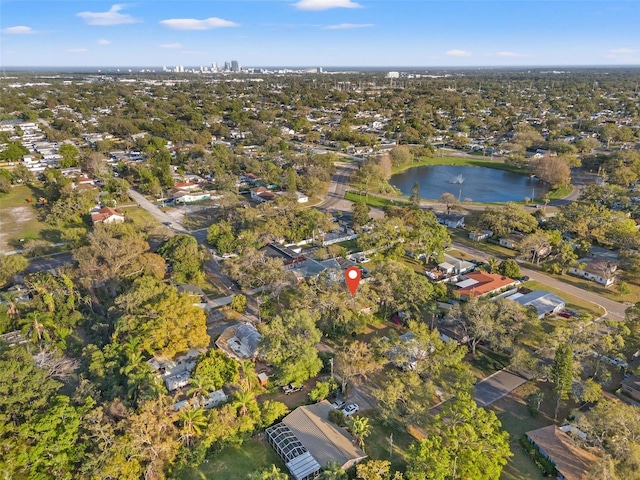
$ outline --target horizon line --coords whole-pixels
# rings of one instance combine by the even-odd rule
[[[520,65],[434,65],[430,66],[424,65],[308,65],[248,65],[241,68],[246,69],[315,69],[320,68],[327,69],[349,69],[353,70],[364,69],[373,69],[384,70],[395,69],[399,70],[460,69],[480,69],[484,68],[499,69],[530,68],[640,68],[640,64],[541,64],[537,65],[531,64],[524,64]],[[60,71],[66,69],[115,69],[148,68],[160,69],[164,67],[171,68],[178,66],[191,69],[197,69],[203,66],[210,68],[208,64],[180,65],[167,64],[163,65],[68,65],[64,66],[54,65],[14,65],[0,66],[0,70],[50,69]],[[163,73],[189,73],[187,72],[175,72],[167,71]],[[240,72],[215,72],[219,73],[242,73]]]

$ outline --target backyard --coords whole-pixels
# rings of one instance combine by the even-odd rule
[[[274,464],[283,472],[287,472],[286,467],[270,445],[263,439],[265,435],[260,435],[260,438],[252,438],[246,441],[241,445],[231,445],[219,451],[211,453],[198,467],[181,469],[174,474],[174,478],[182,480],[203,480],[207,479],[226,480],[234,480],[247,478],[250,473],[268,468]]]
[[[510,458],[501,475],[501,480],[542,480],[544,477],[538,468],[521,446],[520,439],[526,432],[554,424],[553,416],[555,403],[550,385],[542,382],[538,385],[528,382],[496,402],[489,408],[495,411],[502,424],[503,429],[510,434],[509,444],[514,456]],[[526,397],[538,388],[544,393],[541,409],[538,415],[534,417],[529,413],[526,401]],[[563,424],[561,419],[565,418],[576,405],[566,401],[558,414],[559,425]]]

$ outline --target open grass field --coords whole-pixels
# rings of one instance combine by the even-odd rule
[[[375,196],[371,194],[364,196],[352,191],[347,191],[345,194],[345,199],[354,202],[361,200],[365,200],[365,202],[369,207],[380,208],[387,206],[394,205],[399,205],[403,204],[408,203],[408,197],[406,200],[402,200],[400,196],[397,200],[392,200]]]
[[[386,460],[390,460],[392,465],[392,471],[405,471],[407,464],[407,455],[409,447],[419,438],[411,434],[403,425],[394,422],[392,425],[385,425],[380,418],[373,413],[365,415],[369,418],[371,429],[371,433],[365,440],[365,453],[374,459]],[[390,435],[393,435],[393,444],[391,449]]]
[[[34,188],[25,185],[12,188],[8,194],[0,194],[0,251],[12,250],[20,248],[20,238],[28,240],[40,238],[41,231],[50,228],[38,219],[38,213],[35,204],[41,192]],[[31,202],[26,201],[28,198],[35,199]]]
[[[211,453],[200,466],[193,468],[184,468],[175,473],[173,478],[184,480],[206,480],[210,479],[223,480],[234,480],[245,479],[251,473],[265,469],[275,464],[283,473],[288,471],[282,461],[267,442],[251,438],[240,445],[229,446],[218,452]]]

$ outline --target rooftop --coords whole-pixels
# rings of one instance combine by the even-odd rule
[[[330,403],[325,400],[315,404],[299,407],[283,419],[282,423],[286,425],[309,451],[320,465],[324,466],[330,461],[337,462],[342,466],[348,465],[352,462],[366,458],[366,454],[353,443],[353,439],[346,430],[328,421],[329,412],[333,410]]]
[[[464,274],[465,278],[466,279],[456,284],[459,288],[458,293],[464,296],[466,295],[479,296],[485,295],[501,288],[515,284],[516,280],[497,274],[492,274],[479,271]]]
[[[531,431],[525,433],[554,463],[558,472],[562,474],[566,480],[587,480],[588,474],[594,463],[598,461],[598,457],[590,452],[576,445],[569,435],[561,431],[555,424]]]

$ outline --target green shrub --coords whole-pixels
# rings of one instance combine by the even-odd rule
[[[542,472],[544,476],[557,476],[557,471],[555,465],[547,458],[542,455],[534,445],[530,442],[525,434],[520,438],[520,442],[524,449],[527,454],[532,458],[534,462]]]

